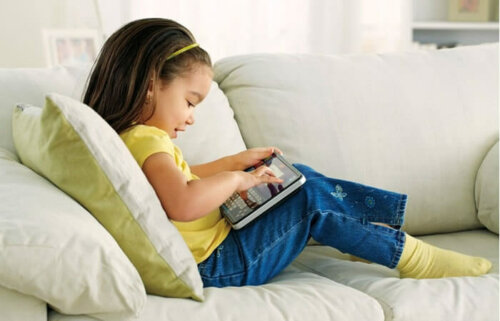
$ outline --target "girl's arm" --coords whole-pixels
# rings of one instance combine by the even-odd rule
[[[178,221],[191,221],[203,217],[218,207],[224,202],[236,191],[242,191],[263,183],[282,183],[282,180],[274,177],[271,170],[265,166],[260,167],[256,170],[249,173],[241,171],[223,171],[211,176],[197,180],[188,181],[182,172],[178,169],[172,156],[165,153],[157,153],[148,157],[144,163],[142,169],[155,191],[161,203],[169,218]]]
[[[254,165],[263,159],[269,156],[274,152],[283,153],[277,147],[265,147],[263,148],[254,148],[229,156],[224,157],[208,163],[198,165],[190,166],[191,172],[201,178],[208,177],[224,171],[233,171],[244,170]]]
[[[191,172],[201,178],[205,178],[216,174],[225,171],[232,171],[239,170],[239,166],[235,163],[238,163],[234,157],[237,155],[230,155],[232,156],[227,156],[208,163],[190,166]]]

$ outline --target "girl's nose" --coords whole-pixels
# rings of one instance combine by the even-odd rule
[[[187,118],[186,122],[188,125],[193,125],[195,121],[194,116],[192,115],[190,115],[188,119]]]

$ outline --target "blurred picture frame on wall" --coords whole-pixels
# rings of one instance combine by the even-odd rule
[[[94,29],[44,29],[42,32],[43,41],[45,50],[45,57],[47,66],[65,65],[69,65],[85,63],[92,63],[97,57],[100,47],[100,39],[98,31]]]
[[[465,22],[479,22],[498,21],[498,6],[499,0],[448,0],[449,7],[448,16],[448,21]]]

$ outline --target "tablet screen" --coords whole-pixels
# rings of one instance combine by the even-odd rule
[[[261,166],[264,165],[268,166],[276,176],[284,181],[280,184],[275,183],[263,184],[253,187],[246,191],[233,194],[221,207],[221,209],[228,218],[233,222],[237,222],[260,207],[289,186],[299,179],[301,175],[290,165],[285,164],[285,163],[273,153],[272,155],[250,168],[246,169],[246,171],[252,171]]]

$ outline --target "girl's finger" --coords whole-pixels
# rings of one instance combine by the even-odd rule
[[[271,175],[269,176],[274,176],[274,174],[270,168],[264,165],[261,166],[257,169],[259,176],[266,174]]]
[[[262,158],[265,158],[271,155],[274,151],[274,147],[265,147],[267,148],[263,148],[261,152]]]
[[[275,173],[268,167],[264,165],[263,165],[256,169],[255,172],[257,176],[261,176],[276,177]]]
[[[279,154],[282,155],[283,155],[283,152],[278,148],[274,147],[274,152]]]
[[[269,168],[265,171],[265,174],[270,175],[268,176],[276,177],[276,176],[273,171]]]
[[[267,168],[270,169],[266,171],[263,176],[265,177],[268,183],[283,183],[283,180],[277,177],[274,172],[271,169]]]
[[[283,153],[279,148],[275,147],[269,147],[270,154],[268,155],[274,154],[272,153],[276,153],[282,155],[283,155]]]
[[[268,183],[279,183],[277,184],[283,183],[283,180],[273,176],[266,176],[265,180],[267,184]]]

